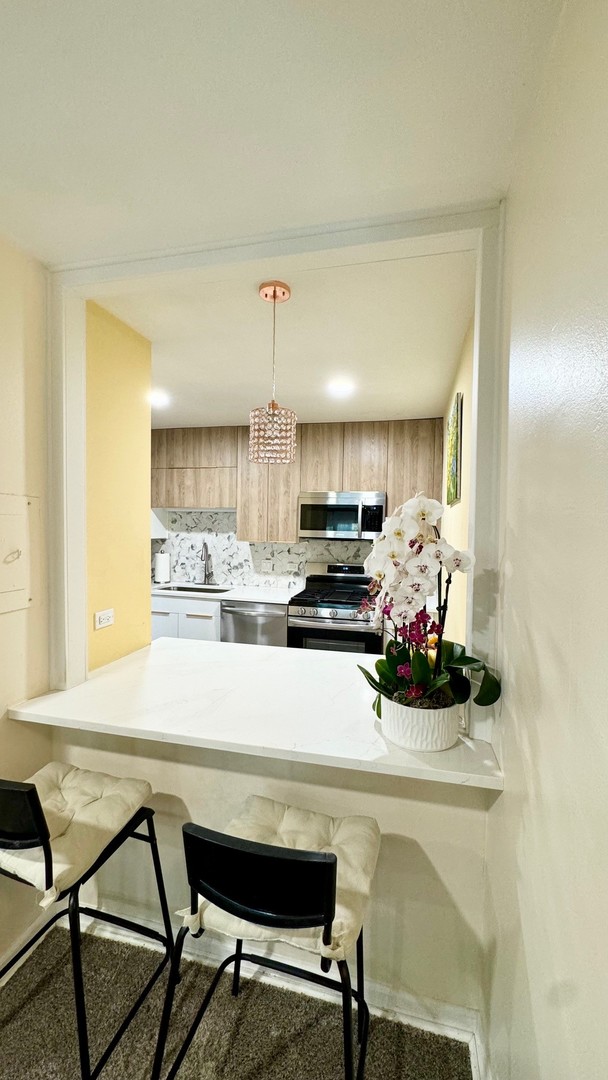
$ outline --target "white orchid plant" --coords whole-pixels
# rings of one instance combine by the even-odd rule
[[[375,661],[376,677],[364,668],[359,668],[376,693],[374,708],[380,717],[382,697],[419,708],[442,708],[467,701],[471,693],[471,683],[466,670],[482,672],[481,684],[474,699],[478,705],[492,705],[501,694],[500,681],[481,660],[466,654],[464,646],[444,638],[450,586],[454,572],[471,572],[475,558],[470,552],[456,550],[441,537],[438,526],[445,509],[438,501],[420,494],[396,509],[383,525],[383,529],[364,564],[366,573],[370,576],[369,597],[363,601],[362,610],[373,611],[373,626],[391,628],[391,638],[384,657]],[[427,603],[432,596],[436,619],[427,612]]]

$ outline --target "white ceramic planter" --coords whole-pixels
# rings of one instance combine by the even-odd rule
[[[440,709],[420,709],[395,702],[382,696],[381,705],[381,725],[383,733],[390,741],[403,748],[421,752],[433,752],[447,749],[454,745],[458,739],[459,725],[458,709],[456,705]]]

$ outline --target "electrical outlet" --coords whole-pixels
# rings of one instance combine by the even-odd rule
[[[106,609],[95,613],[94,618],[94,626],[95,630],[107,627],[114,624],[114,609]]]
[[[273,569],[273,561],[270,559],[266,559],[261,561],[261,568],[262,572],[271,572]]]

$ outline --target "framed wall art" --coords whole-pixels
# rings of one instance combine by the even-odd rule
[[[447,452],[446,456],[447,474],[446,500],[448,505],[452,505],[460,500],[461,494],[461,462],[462,440],[462,403],[463,395],[459,392],[455,396],[448,420],[447,433]]]

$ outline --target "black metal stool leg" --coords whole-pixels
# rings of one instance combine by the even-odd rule
[[[352,991],[349,970],[345,960],[337,962],[339,972],[342,985],[343,1017],[344,1057],[344,1068],[345,1080],[354,1080],[353,1063],[353,1042],[352,1019]]]
[[[357,1032],[359,1045],[361,1043],[364,1026],[364,1008],[361,1006],[365,999],[364,990],[364,962],[363,939],[363,930],[362,928],[356,944],[357,982],[358,1004]]]
[[[85,993],[82,968],[79,899],[79,889],[75,888],[69,895],[69,905],[68,909],[75,1002],[80,1062],[82,1080],[90,1080],[91,1076],[90,1054],[88,1038]]]
[[[235,957],[232,986],[232,995],[236,997],[239,993],[242,945],[243,943],[241,939],[237,939]]]
[[[147,821],[147,825],[154,868],[160,905],[167,942],[167,955],[171,955],[174,945],[173,931],[172,927],[158,848],[156,833],[153,819],[151,815]]]
[[[154,1061],[150,1080],[159,1080],[161,1072],[164,1054],[169,1028],[175,990],[180,978],[179,970],[185,938],[189,931],[187,927],[181,927],[178,933],[173,952],[167,988],[159,1031]]]

